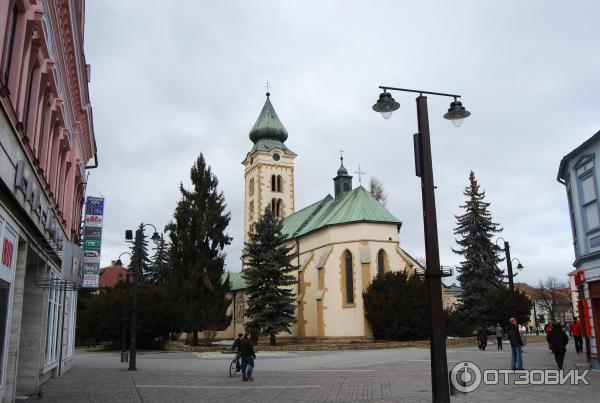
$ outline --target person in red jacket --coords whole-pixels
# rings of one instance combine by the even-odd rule
[[[576,351],[578,353],[583,352],[583,341],[582,336],[581,325],[579,321],[578,322],[577,317],[574,317],[573,321],[570,328],[570,333],[573,338],[574,338]]]

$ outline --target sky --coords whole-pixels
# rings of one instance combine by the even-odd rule
[[[576,7],[567,2],[527,1],[484,2],[342,1],[207,1],[95,0],[86,2],[85,53],[92,72],[90,90],[100,167],[90,171],[87,194],[106,198],[102,254],[103,267],[127,250],[123,232],[145,222],[162,229],[171,219],[180,194],[178,185],[190,186],[189,171],[201,151],[218,179],[232,217],[227,233],[234,238],[227,250],[227,270],[239,272],[243,235],[243,169],[241,162],[253,145],[247,137],[265,101],[265,82],[269,81],[272,103],[289,134],[286,145],[299,155],[295,161],[295,203],[297,211],[333,192],[333,178],[339,165],[339,148],[344,148],[344,164],[354,173],[360,164],[365,187],[372,176],[381,180],[388,194],[387,208],[404,223],[399,234],[400,245],[414,257],[425,256],[419,177],[415,177],[412,135],[418,129],[414,93],[392,93],[401,106],[388,121],[370,109],[380,93],[379,85],[461,94],[463,104],[472,114],[459,129],[443,118],[451,99],[432,96],[428,98],[441,262],[452,267],[462,259],[451,251],[456,245],[453,229],[465,198],[463,194],[471,169],[485,192],[493,219],[503,227],[502,237],[511,243],[511,254],[526,267],[514,280],[537,284],[539,279],[554,276],[565,281],[574,259],[565,189],[555,178],[561,158],[600,129],[599,23],[600,2],[580,1]]]

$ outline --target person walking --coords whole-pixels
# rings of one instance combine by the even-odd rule
[[[523,368],[522,350],[523,342],[521,338],[519,330],[517,326],[517,320],[512,316],[509,321],[510,323],[507,329],[507,334],[511,347],[512,353],[511,360],[511,364],[512,370],[522,370]]]
[[[488,339],[487,330],[484,324],[481,324],[481,325],[478,331],[477,335],[479,346],[479,347],[483,352],[487,346]]]
[[[580,322],[577,319],[577,317],[574,317],[573,321],[570,327],[570,333],[571,335],[574,339],[576,351],[577,354],[583,352],[583,342],[581,326]]]
[[[497,323],[497,325],[495,329],[495,334],[497,342],[497,350],[503,350],[502,342],[503,338],[503,333],[504,333],[503,329],[500,324],[501,323]]]
[[[253,344],[250,338],[250,333],[245,333],[241,342],[239,351],[242,359],[242,369],[243,381],[253,381],[252,375],[254,367],[254,360],[256,357],[253,347]]]
[[[563,367],[564,358],[566,351],[566,346],[568,343],[568,337],[559,322],[553,325],[553,331],[549,334],[548,339],[554,353],[556,362],[560,371]]]
[[[552,331],[553,327],[551,323],[549,321],[544,327],[544,331],[546,335],[546,339],[548,343],[549,350],[552,351],[552,347],[549,341],[549,336]]]

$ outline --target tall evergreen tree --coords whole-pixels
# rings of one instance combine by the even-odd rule
[[[465,209],[465,214],[456,217],[457,223],[453,233],[461,238],[455,240],[460,248],[452,250],[464,258],[457,270],[459,274],[458,278],[464,291],[461,298],[462,303],[460,308],[471,323],[475,323],[485,318],[489,306],[487,296],[493,291],[502,286],[503,271],[498,267],[498,263],[503,260],[498,256],[501,248],[494,243],[493,236],[503,230],[498,223],[493,222],[489,209],[490,203],[485,201],[485,191],[480,191],[480,187],[472,170],[469,176],[469,184],[462,193],[467,197],[465,204],[459,207]]]
[[[137,270],[137,278],[138,282],[146,278],[150,269],[150,261],[148,251],[148,241],[144,233],[144,224],[141,222],[135,233],[134,241],[131,247],[131,253],[132,255],[130,263],[130,269]]]
[[[249,234],[249,241],[245,246],[245,267],[242,273],[242,277],[246,280],[248,296],[246,314],[251,319],[248,326],[261,334],[270,336],[270,345],[276,345],[276,334],[285,331],[290,332],[289,328],[296,320],[294,315],[296,306],[295,295],[292,288],[296,281],[295,277],[291,273],[299,268],[291,263],[294,256],[290,252],[294,249],[285,245],[286,237],[282,233],[283,221],[277,217],[267,208],[262,216],[256,223],[255,232]]]
[[[161,234],[156,246],[155,251],[149,269],[149,278],[152,282],[160,284],[165,284],[169,273],[169,247],[164,238],[163,234]]]
[[[226,205],[223,193],[218,191],[218,181],[201,153],[189,172],[193,188],[189,190],[180,185],[181,199],[178,203],[174,213],[173,220],[167,227],[171,241],[170,254],[169,258],[172,270],[172,286],[182,310],[183,329],[192,333],[194,346],[198,344],[197,331],[217,327],[223,327],[225,322],[229,323],[226,317],[214,315],[214,305],[222,306],[214,300],[219,299],[224,305],[229,303],[225,298],[227,283],[222,281],[225,261],[224,247],[230,244],[232,239],[225,232],[230,220],[230,213],[225,211]],[[217,311],[225,314],[222,309]]]

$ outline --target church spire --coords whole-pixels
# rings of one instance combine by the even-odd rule
[[[283,143],[288,137],[287,131],[279,119],[270,101],[270,93],[267,91],[266,96],[267,98],[258,118],[250,132],[250,140],[254,143],[261,139],[270,139],[279,141]]]
[[[352,176],[348,174],[347,170],[343,164],[343,150],[340,150],[340,166],[337,171],[337,175],[334,179],[334,189],[336,198],[352,190]]]

